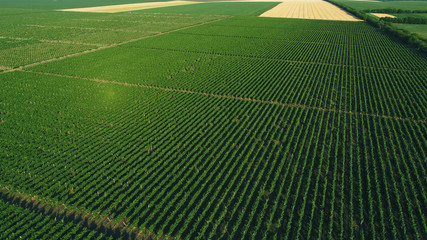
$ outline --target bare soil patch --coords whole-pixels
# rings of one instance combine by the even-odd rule
[[[200,2],[192,1],[171,1],[169,2],[150,2],[142,3],[128,4],[114,5],[94,7],[83,8],[63,9],[57,10],[60,11],[83,12],[107,13],[113,13],[130,11],[146,9],[155,8],[174,6],[193,4],[199,3]]]
[[[394,16],[389,14],[379,13],[371,13],[371,14],[380,18],[384,18],[386,17],[393,18],[397,18]]]
[[[282,3],[260,15],[262,17],[290,18],[313,19],[330,20],[353,21],[361,21],[361,20],[351,15],[345,11],[330,3],[320,0],[284,0]]]

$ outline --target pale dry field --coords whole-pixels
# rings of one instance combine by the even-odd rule
[[[359,1],[372,2],[380,2],[382,1],[370,0],[352,0],[355,1]]]
[[[397,18],[394,16],[389,14],[379,13],[371,13],[371,14],[380,18],[386,17],[393,18]]]
[[[169,2],[150,2],[142,3],[128,4],[114,5],[94,7],[83,8],[63,9],[58,10],[61,11],[84,12],[107,13],[114,13],[121,12],[138,10],[156,8],[183,5],[200,3],[196,1],[171,1]]]
[[[283,2],[283,0],[199,0],[199,2],[204,2],[202,3],[209,2]]]
[[[309,19],[335,20],[350,21],[362,21],[341,9],[330,3],[320,0],[284,0],[282,3],[260,15],[262,17],[294,18]]]

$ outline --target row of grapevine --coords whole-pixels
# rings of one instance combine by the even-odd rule
[[[234,17],[229,19],[22,70],[0,74],[0,186],[50,200],[55,204],[63,204],[70,209],[81,209],[131,228],[135,227],[184,239],[307,239],[311,238],[412,239],[427,235],[426,217],[427,189],[425,160],[427,156],[426,133],[426,59],[363,23]],[[44,12],[28,13],[27,23],[19,14],[9,16],[8,21],[0,21],[0,36],[1,50],[0,66],[18,66],[92,48],[94,45],[75,45],[68,43],[37,42],[38,40],[71,41],[108,44],[220,18],[216,16],[169,14],[104,14]],[[99,232],[93,232],[77,224],[55,220],[0,200],[0,232],[3,236],[72,239],[105,237]]]
[[[255,39],[272,39],[284,41],[307,43],[315,43],[327,45],[357,45],[394,48],[402,48],[402,46],[383,34],[379,34],[374,28],[366,28],[366,25],[362,23],[354,23],[348,22],[344,24],[341,23],[333,25],[327,23],[323,21],[317,24],[308,24],[305,20],[293,19],[289,19],[286,24],[282,23],[266,27],[242,24],[236,25],[224,24],[236,22],[234,18],[226,21],[222,21],[214,23],[201,27],[189,28],[178,33],[187,34],[214,36]],[[348,31],[343,31],[345,29]],[[363,32],[358,31],[363,30]]]
[[[341,41],[334,31],[327,35],[320,30],[305,32],[299,30],[305,34],[294,34],[291,29],[274,29],[268,28],[269,34],[276,37],[252,37],[254,32],[247,27],[243,30],[238,27],[228,27],[227,31],[217,25],[233,20],[227,19],[205,26],[201,26],[154,38],[131,43],[129,46],[144,48],[151,48],[216,54],[247,57],[318,63],[367,67],[421,71],[426,72],[426,60],[413,51],[383,35],[379,32],[373,32],[369,35],[364,34],[356,35],[350,33],[344,34],[339,32],[338,36],[342,35]],[[357,23],[367,30],[373,28],[363,23]],[[307,40],[307,37],[317,36],[317,38]],[[305,25],[301,25],[299,29],[304,29]],[[231,32],[224,36],[223,32]],[[333,37],[335,41],[329,41]],[[205,33],[209,30],[210,35]]]
[[[53,219],[48,216],[44,216],[35,212],[7,202],[0,198],[0,216],[2,220],[2,223],[0,227],[0,237],[3,239],[76,239],[113,239],[95,231],[90,231],[79,224],[75,224],[71,222],[64,222],[63,219]]]
[[[12,15],[0,15],[0,66],[13,68],[81,52],[102,46],[114,44],[153,35],[158,33],[172,30],[222,18],[221,16],[204,16],[172,14],[109,14],[103,15],[91,13],[81,13],[46,11],[38,11],[16,10],[17,12]]]
[[[426,118],[426,104],[425,92],[427,88],[422,80],[427,77],[427,73],[377,69],[369,69],[321,64],[286,62],[287,61],[218,56],[208,54],[186,53],[177,51],[132,49],[121,47],[106,50],[39,66],[32,68],[36,71],[49,72],[78,77],[93,78],[177,89],[181,89],[227,96],[232,96],[299,105],[309,108],[321,108],[398,118],[410,118],[416,120],[422,120]],[[90,64],[96,59],[100,59],[95,66]],[[113,59],[107,56],[119,55]],[[378,104],[370,105],[371,100]],[[165,62],[165,58],[174,60]]]
[[[0,112],[8,112],[0,129],[2,140],[1,165],[5,167],[0,181],[3,186],[52,199],[71,207],[83,208],[119,220],[124,219],[127,224],[186,239],[212,238],[255,239],[326,237],[331,238],[348,238],[362,236],[369,238],[383,237],[410,238],[424,235],[426,231],[424,216],[426,198],[423,159],[425,155],[425,124],[350,114],[279,106],[269,104],[218,98],[191,94],[96,82],[73,78],[63,78],[34,73],[14,72],[1,75]],[[346,97],[343,92],[332,92],[340,100]],[[333,81],[331,87],[344,86],[338,81]],[[14,161],[18,155],[22,161]],[[312,99],[305,104],[314,104]],[[350,83],[345,84],[353,91]]]
[[[0,49],[0,65],[5,66],[11,68],[22,66],[36,62],[51,59],[92,49],[96,48],[96,46],[91,45],[68,43],[42,42],[37,42],[32,44],[22,44],[22,45],[6,49]],[[15,42],[15,39],[7,40]]]
[[[36,67],[35,70],[74,76],[93,78],[164,87],[279,102],[287,104],[307,105],[309,98],[318,98],[307,106],[399,118],[409,118],[423,121],[425,117],[425,97],[426,60],[363,23],[343,23],[320,21],[287,20],[277,24],[278,19],[263,19],[259,21],[269,27],[262,30],[250,31],[248,23],[255,21],[249,17],[245,23],[241,18],[233,18],[129,44],[124,46],[51,63]],[[289,28],[297,23],[302,34],[290,34],[283,30]],[[262,34],[267,31],[271,34],[278,34],[277,38],[251,38],[256,34]],[[343,37],[338,44],[326,44],[336,32]],[[350,83],[347,87],[329,87],[332,81],[341,81],[337,86]],[[371,105],[365,101],[364,94],[369,94],[367,100],[381,103]],[[341,100],[331,95],[338,90],[337,97],[343,92],[344,96]],[[300,40],[313,36],[317,37],[306,42]],[[336,27],[337,23],[349,32]],[[362,34],[362,28],[371,34]],[[356,95],[348,90],[354,87]],[[352,30],[361,34],[349,34]],[[288,41],[287,37],[294,37],[293,41]],[[328,91],[323,95],[324,87]],[[322,27],[329,27],[329,32]],[[112,54],[118,57],[111,59]],[[388,42],[384,48],[383,42]],[[415,89],[419,94],[413,94]],[[358,85],[361,80],[364,84]],[[209,35],[203,34],[210,31]],[[96,65],[91,64],[96,61]]]

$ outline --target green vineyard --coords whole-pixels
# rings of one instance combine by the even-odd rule
[[[58,12],[45,10],[0,9],[0,239],[141,239],[145,238],[214,239],[423,239],[427,234],[427,57],[363,22],[264,18],[245,16],[210,15],[206,7],[204,15],[175,13],[174,11],[198,11],[196,4],[172,9],[164,8],[166,13],[139,12],[110,14]],[[241,10],[253,11],[266,8],[264,3]],[[237,14],[240,4],[228,10]]]

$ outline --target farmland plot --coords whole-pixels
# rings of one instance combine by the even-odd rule
[[[275,7],[267,11],[260,15],[262,17],[298,18],[307,19],[337,20],[346,21],[360,21],[360,20],[339,8],[332,4],[321,0],[285,0]]]
[[[205,2],[197,4],[180,6],[160,8],[141,10],[141,12],[148,13],[173,13],[196,14],[219,15],[248,16],[258,16],[264,12],[274,7],[280,3],[280,1],[274,1],[271,0],[267,1],[254,1],[250,2],[246,1],[212,2]]]
[[[95,231],[91,231],[79,224],[74,224],[70,222],[58,221],[52,219],[48,216],[44,216],[27,209],[0,199],[0,216],[3,220],[0,229],[0,237],[3,239],[15,239],[19,238],[24,239],[81,239],[93,238],[95,239],[104,237],[103,234]],[[30,228],[24,227],[29,225],[33,227]]]
[[[166,25],[161,35],[129,42],[121,40],[94,51],[0,72],[0,190],[12,193],[18,192],[27,198],[45,200],[54,206],[66,206],[69,211],[78,211],[98,219],[110,219],[120,230],[129,229],[184,239],[333,239],[415,239],[427,235],[426,209],[427,109],[427,58],[360,22],[322,21],[249,17],[236,17],[210,22],[224,17],[175,14],[107,14],[102,16],[85,13],[64,13],[75,17],[55,23],[47,20],[37,23],[44,26],[91,28],[101,28],[103,20],[109,28],[117,28],[124,22],[151,18],[160,21],[175,17],[185,22],[182,26]],[[10,221],[0,219],[0,233],[12,236],[29,236],[33,232],[46,238],[55,233],[64,239],[125,237],[82,220],[61,224],[52,217],[48,219],[30,209],[20,209],[13,203]],[[10,40],[6,49],[27,45],[43,39]],[[0,199],[0,209],[9,209],[10,200]],[[27,211],[25,218],[20,215],[19,211]],[[133,25],[124,23],[126,31]],[[41,221],[52,228],[43,228]]]
[[[77,54],[99,49],[107,48],[124,42],[133,41],[154,35],[222,18],[219,16],[203,16],[168,14],[160,14],[155,15],[151,14],[134,15],[124,14],[109,14],[103,15],[84,13],[30,12],[18,10],[11,16],[6,16],[0,15],[0,44],[0,66],[12,68],[23,66],[33,63],[40,62]]]
[[[58,11],[82,12],[107,13],[111,13],[124,12],[139,10],[155,8],[160,8],[165,7],[185,5],[192,4],[196,4],[199,2],[191,1],[167,1],[165,2],[157,2],[139,3],[127,4],[115,5],[103,6],[84,8],[62,9]]]
[[[415,225],[423,220],[423,195],[413,196],[418,191],[424,191],[421,175],[424,169],[420,156],[425,156],[425,124],[372,117],[282,106],[161,90],[68,78],[16,72],[1,75],[2,112],[8,110],[1,130],[3,151],[1,157],[3,166],[2,185],[28,193],[46,197],[69,206],[83,208],[119,219],[125,216],[130,223],[170,235],[192,239],[204,236],[242,238],[252,235],[256,238],[296,237],[294,229],[304,236],[371,236],[378,235],[388,237],[394,227],[402,235],[404,226],[412,235],[425,231]],[[373,224],[382,220],[387,230]],[[308,202],[316,202],[323,210],[317,209]],[[383,137],[370,138],[368,132],[377,134]],[[385,221],[391,218],[396,218],[394,225]],[[206,220],[215,222],[220,228],[215,228]],[[396,159],[411,159],[407,162],[396,162]],[[388,185],[387,178],[392,178],[394,185]],[[405,177],[409,182],[402,182],[400,177]],[[356,230],[349,222],[357,223]],[[16,163],[16,157],[24,160]],[[388,196],[386,203],[380,200]],[[395,172],[397,176],[385,174]],[[401,210],[391,207],[399,205]],[[366,226],[359,227],[366,220]]]
[[[292,34],[287,34],[287,28],[296,28],[295,24],[302,24],[304,20],[289,20],[293,24],[275,25],[274,29],[254,31],[244,26],[234,26],[229,23],[237,24],[241,21],[231,19],[208,25],[123,45],[116,49],[112,49],[35,67],[35,71],[89,78],[101,78],[106,80],[194,91],[204,93],[215,94],[297,105],[305,107],[333,109],[333,110],[420,120],[426,119],[423,94],[410,94],[416,89],[424,93],[426,89],[425,82],[419,80],[427,77],[427,61],[400,44],[395,42],[362,23],[348,23],[346,28],[335,30],[334,25],[329,23],[315,22],[305,28],[300,25],[299,30],[294,30]],[[351,31],[362,31],[363,27],[370,31],[370,39],[358,33],[348,37]],[[186,59],[174,67],[162,64],[163,58],[174,59],[174,63]],[[329,31],[313,34],[315,28],[324,29],[329,27]],[[95,59],[105,59],[94,65],[89,64]],[[120,54],[124,56],[112,59],[107,56]],[[125,64],[123,58],[134,59]],[[371,105],[370,100],[374,100],[377,104]],[[111,66],[120,66],[118,71]],[[156,74],[149,69],[157,69]],[[310,99],[316,99],[309,105]]]

